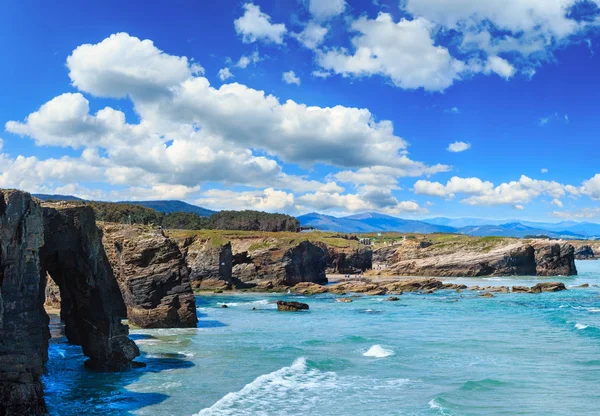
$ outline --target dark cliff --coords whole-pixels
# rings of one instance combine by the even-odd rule
[[[120,315],[124,304],[102,246],[93,211],[86,207],[68,207],[58,204],[43,207],[26,192],[0,190],[0,415],[37,415],[46,413],[41,378],[46,360],[49,336],[48,317],[43,307],[48,276],[55,282],[60,292],[61,316],[65,323],[65,331],[70,342],[80,345],[87,358],[86,366],[91,369],[105,371],[117,371],[131,367],[139,351],[135,343],[128,338],[128,328],[120,323]],[[51,291],[56,294],[56,287]]]
[[[83,206],[75,207],[58,204],[50,204],[43,207],[45,244],[40,251],[43,281],[47,273],[59,287],[61,302],[61,319],[65,324],[65,334],[71,343],[81,345],[84,353],[89,359],[85,364],[90,368],[102,371],[116,371],[128,368],[132,360],[140,354],[136,344],[128,338],[128,328],[121,324],[121,316],[124,309],[123,299],[104,250],[92,208]]]
[[[189,280],[189,271],[177,243],[164,235],[162,231],[148,227],[136,225],[103,224],[103,243],[123,295],[129,320],[134,325],[145,328],[190,327],[195,327],[197,323],[195,300]]]
[[[39,251],[44,241],[44,229],[41,209],[28,194],[16,191],[0,191],[0,415],[46,414],[41,378],[47,354],[47,317],[43,308],[43,292],[40,283],[40,272]]]

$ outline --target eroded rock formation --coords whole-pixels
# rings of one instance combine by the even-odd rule
[[[180,246],[187,265],[190,270],[190,279],[193,288],[197,288],[203,290],[226,289],[230,289],[236,284],[232,279],[232,263],[233,259],[231,242],[221,244],[209,239],[187,239]]]
[[[84,353],[90,359],[85,363],[88,368],[103,371],[119,371],[130,367],[133,359],[141,353],[133,341],[128,338],[128,328],[120,323],[124,307],[123,300],[104,250],[92,208],[84,206],[73,206],[57,204],[43,205],[44,238],[45,242],[40,251],[41,267],[41,281],[45,283],[46,272],[60,288],[61,308],[61,318],[65,324],[65,334],[71,343],[81,345]]]
[[[303,241],[289,248],[272,248],[259,249],[252,252],[243,252],[234,254],[233,263],[232,277],[245,284],[257,284],[268,279],[276,285],[291,286],[301,282],[326,283],[326,254],[324,249],[308,241]]]
[[[575,259],[580,260],[591,260],[596,258],[595,252],[594,252],[593,248],[589,245],[582,245],[575,248]]]
[[[87,207],[68,207],[57,204],[42,207],[27,193],[10,190],[0,190],[0,415],[37,415],[46,413],[41,378],[46,360],[49,335],[47,315],[43,308],[47,280],[50,275],[61,293],[58,297],[56,287],[48,289],[55,297],[53,305],[59,304],[69,341],[81,345],[84,354],[89,357],[85,365],[92,369],[111,371],[129,368],[140,351],[128,337],[128,328],[120,323],[120,312],[123,308],[123,301],[103,250],[93,211]]]
[[[380,275],[417,276],[460,277],[530,275],[548,276],[577,274],[574,259],[574,248],[568,243],[558,243],[539,240],[529,243],[523,240],[509,239],[477,239],[463,238],[451,243],[422,244],[422,241],[408,240],[394,246],[383,246],[374,252],[374,263],[378,266],[370,273]]]
[[[334,247],[324,247],[326,250],[327,273],[338,274],[357,274],[373,268],[373,250],[369,247],[361,247],[357,249],[341,249]]]
[[[121,290],[127,311],[127,316],[132,324],[145,328],[190,327],[195,327],[197,323],[195,300],[189,278],[189,272],[177,243],[164,235],[163,231],[140,225],[107,224],[102,227],[104,246]]]
[[[43,309],[44,296],[40,282],[39,251],[44,241],[42,212],[38,204],[33,201],[29,195],[21,192],[0,190],[0,415],[37,415],[46,413],[41,379],[47,354],[47,317]]]
[[[560,275],[569,276],[577,274],[575,263],[574,248],[571,244],[567,243],[538,242],[533,244],[535,251],[536,275],[541,276],[556,276]]]

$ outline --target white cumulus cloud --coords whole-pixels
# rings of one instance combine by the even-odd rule
[[[252,3],[247,3],[243,6],[245,11],[243,16],[235,20],[234,25],[236,31],[242,38],[245,43],[252,43],[258,41],[263,41],[269,43],[282,44],[284,36],[288,32],[284,23],[271,24],[271,17],[262,11],[259,6]]]
[[[450,152],[455,152],[453,153],[462,152],[467,150],[472,146],[470,145],[472,144],[461,141],[457,141],[450,144],[447,149]]]
[[[288,84],[295,84],[299,86],[301,82],[300,78],[296,75],[294,71],[290,70],[291,71],[284,72],[282,75],[282,80]]]

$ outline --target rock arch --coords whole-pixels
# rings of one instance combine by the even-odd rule
[[[90,358],[85,366],[100,371],[117,371],[130,367],[139,351],[134,342],[128,338],[128,327],[121,324],[120,319],[125,309],[122,297],[105,254],[92,209],[88,207],[42,207],[28,193],[11,190],[0,190],[0,415],[46,415],[41,378],[48,355],[48,317],[43,307],[47,272],[57,282],[61,293],[61,310],[69,340],[82,346],[83,353]]]

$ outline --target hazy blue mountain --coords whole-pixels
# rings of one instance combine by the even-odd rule
[[[83,199],[73,196],[69,195],[49,194],[33,194],[31,195],[41,200],[48,201],[83,201]]]
[[[435,218],[427,219],[423,220],[424,222],[437,225],[442,225],[457,228],[467,227],[471,226],[494,225],[499,225],[519,221],[505,220],[494,220],[479,218],[471,218],[467,217],[463,218],[455,218],[437,217]]]
[[[518,223],[524,226],[530,227],[539,231],[543,230],[545,235],[562,235],[566,236],[573,235],[577,235],[587,237],[600,237],[600,224],[585,222],[567,221],[563,221],[555,223],[530,221],[515,219],[493,220],[478,218],[452,218],[438,217],[424,220],[423,221],[431,224],[451,226],[457,228],[491,226],[502,226],[508,224],[514,224]],[[501,232],[506,233],[511,228],[502,227],[502,230],[495,228],[485,228],[481,229],[480,233],[492,232]]]
[[[118,203],[124,203],[138,205],[156,210],[157,211],[166,213],[181,212],[191,212],[203,217],[208,217],[217,212],[178,200],[160,200],[158,201],[121,201]]]
[[[457,230],[451,227],[434,225],[419,221],[402,219],[377,213],[364,213],[341,218],[315,213],[311,213],[297,217],[303,227],[309,226],[324,231],[351,232],[383,232],[387,231],[408,232],[424,233],[443,232],[454,232]]]
[[[570,238],[581,239],[585,236],[564,230],[558,231],[532,227],[517,222],[498,225],[487,225],[463,227],[458,230],[461,233],[474,236],[494,236],[515,237],[519,237],[543,235],[555,238]]]

